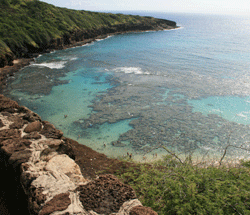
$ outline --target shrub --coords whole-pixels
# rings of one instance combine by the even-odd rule
[[[188,162],[182,164],[171,156],[167,156],[162,160],[149,164],[136,164],[136,167],[132,167],[125,172],[117,174],[125,183],[131,185],[135,190],[138,197],[145,206],[151,207],[161,215],[172,214],[250,214],[250,179],[249,162],[242,162],[242,164],[234,167],[218,166],[205,166],[193,165]]]

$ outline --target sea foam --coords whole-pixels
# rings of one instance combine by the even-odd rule
[[[236,114],[236,116],[244,118],[249,118],[247,116],[243,114],[245,112],[241,112],[241,113]]]
[[[30,65],[32,66],[43,67],[47,67],[51,69],[60,69],[64,68],[66,63],[68,62],[66,61],[57,61],[59,62],[56,62],[44,63],[39,64],[35,63]]]
[[[119,67],[112,70],[112,71],[120,73],[133,74],[141,74],[139,75],[143,74],[146,74],[147,75],[151,73],[145,72],[144,73],[140,67]]]
[[[98,42],[99,41],[105,40],[109,38],[113,37],[113,35],[110,35],[106,37],[101,39],[96,39],[94,40]]]

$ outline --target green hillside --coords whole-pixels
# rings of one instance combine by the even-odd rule
[[[104,35],[109,33],[129,31],[132,30],[147,30],[154,29],[158,30],[169,27],[171,28],[176,27],[176,23],[171,21],[157,19],[149,17],[144,17],[128,15],[101,13],[85,11],[72,10],[64,8],[60,8],[37,0],[0,0],[0,67],[11,63],[14,57],[25,57],[32,53],[41,52],[49,48],[54,48],[90,38],[93,38],[99,35]]]

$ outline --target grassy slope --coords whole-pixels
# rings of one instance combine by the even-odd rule
[[[118,15],[111,14],[72,10],[64,8],[60,8],[37,0],[0,0],[0,57],[6,55],[6,53],[14,54],[17,57],[21,57],[26,53],[40,51],[47,48],[54,41],[62,39],[67,35],[73,34],[76,32],[86,32],[96,30],[103,28],[110,28],[121,25],[155,25],[159,20],[153,18],[127,15],[117,14]],[[83,34],[76,40],[81,40],[85,38],[87,33]],[[169,25],[175,26],[175,22],[168,22]]]

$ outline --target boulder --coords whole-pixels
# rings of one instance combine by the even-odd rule
[[[83,183],[88,181],[82,177],[81,171],[79,167],[75,162],[75,161],[71,159],[71,158],[64,154],[62,155],[58,155],[49,160],[45,168],[44,168],[45,170],[50,172],[54,172],[57,174],[64,174],[68,176],[70,180],[76,183]]]
[[[37,131],[40,131],[42,129],[42,125],[41,122],[37,121],[34,122],[30,123],[29,123],[24,130],[24,132],[29,133]]]
[[[44,126],[41,132],[39,133],[41,134],[48,138],[60,139],[63,135],[63,132],[55,128],[55,126],[50,123],[46,121],[43,121],[43,124]]]

